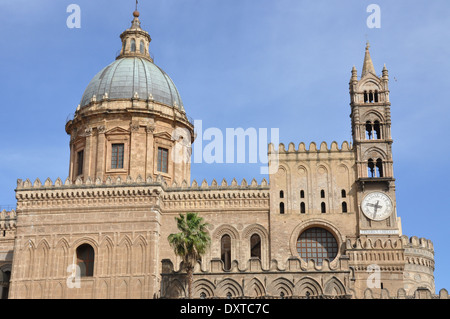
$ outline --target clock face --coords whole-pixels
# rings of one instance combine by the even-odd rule
[[[389,217],[393,210],[393,206],[390,197],[383,193],[379,192],[374,192],[367,195],[362,201],[361,206],[363,213],[370,219],[376,221],[380,221],[385,219]]]

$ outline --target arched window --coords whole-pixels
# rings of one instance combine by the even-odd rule
[[[279,205],[280,209],[280,214],[284,214],[285,212],[285,207],[283,202],[282,201]]]
[[[344,200],[344,202],[342,202],[342,213],[347,213],[348,211],[347,204]]]
[[[376,164],[376,173],[377,177],[383,177],[383,166],[382,161],[381,159],[377,159]]]
[[[130,50],[132,52],[136,52],[136,44],[135,39],[131,39],[131,43]]]
[[[380,123],[379,121],[375,121],[374,124],[373,128],[374,132],[374,139],[381,139],[381,130]]]
[[[231,268],[231,237],[227,234],[222,236],[221,243],[221,259],[224,265],[224,269],[226,270],[230,270]]]
[[[143,40],[141,40],[140,43],[140,52],[141,54],[145,54],[145,45]]]
[[[281,189],[280,194],[280,198],[284,198],[284,193]]]
[[[346,198],[346,191],[347,190],[343,189],[341,191],[341,196],[342,198]]]
[[[304,190],[301,190],[300,193],[300,198],[303,198],[301,199],[305,198],[305,194]]]
[[[376,177],[375,174],[375,165],[373,159],[369,159],[368,162],[368,177],[371,178]]]
[[[325,202],[322,202],[321,205],[321,213],[326,213],[326,206]]]
[[[366,140],[371,140],[373,137],[373,130],[372,123],[369,121],[367,121],[365,126],[366,130]]]
[[[369,94],[369,102],[372,103],[373,103],[374,99],[373,92],[370,91]]]
[[[321,193],[321,198],[325,198],[325,191],[323,190],[321,190],[320,195]]]
[[[261,239],[259,235],[257,234],[253,234],[250,239],[251,257],[252,258],[257,258],[261,259]]]
[[[374,101],[377,103],[379,101],[378,96],[378,91],[375,91],[374,96]]]
[[[368,96],[367,91],[364,91],[364,103],[368,103]]]
[[[300,210],[301,214],[305,214],[306,212],[306,206],[304,202],[303,201],[300,205]]]
[[[122,54],[124,54],[126,50],[127,40],[124,40],[123,45]]]
[[[309,228],[300,235],[297,241],[297,250],[301,258],[307,262],[310,260],[314,260],[317,265],[321,265],[325,259],[332,261],[337,256],[338,250],[338,244],[334,236],[328,231],[324,229],[320,228]]]
[[[91,277],[93,276],[94,268],[94,262],[95,256],[94,249],[88,244],[83,244],[78,247],[76,251],[77,261],[77,265],[79,266],[80,270],[80,276],[83,277]]]

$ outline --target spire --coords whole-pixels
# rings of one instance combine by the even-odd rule
[[[370,54],[369,50],[370,46],[369,42],[367,41],[365,52],[365,56],[362,71],[361,78],[365,76],[368,73],[372,73],[373,75],[377,75],[376,74]]]

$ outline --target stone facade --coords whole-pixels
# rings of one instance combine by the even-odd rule
[[[194,137],[194,129],[168,77],[163,73],[138,73],[155,67],[147,51],[151,37],[140,28],[139,13],[135,11],[132,26],[121,35],[123,46],[114,69],[131,63],[129,82],[121,83],[120,90],[97,96],[93,92],[101,92],[103,80],[112,88],[116,80],[107,69],[94,79],[73,117],[66,123],[66,132],[71,136],[69,176],[66,180],[18,180],[16,192],[17,211],[2,212],[0,218],[0,261],[2,296],[12,298],[186,298],[187,280],[180,261],[169,245],[167,237],[177,231],[174,217],[189,212],[196,212],[210,224],[208,230],[212,240],[211,247],[194,269],[194,298],[201,298],[437,298],[448,299],[446,289],[436,295],[434,281],[434,251],[432,242],[423,238],[403,236],[395,201],[395,182],[393,170],[390,108],[387,70],[376,76],[367,46],[361,78],[354,67],[350,81],[351,119],[354,143],[310,144],[307,150],[305,144],[269,145],[269,180],[204,182],[190,181],[190,152]],[[388,198],[389,213],[381,219],[375,215],[387,210],[381,200],[366,204],[373,209],[373,216],[364,211],[367,196],[375,193]],[[92,265],[92,271],[80,272],[81,278],[73,277],[73,265]],[[168,89],[148,84],[160,79],[166,80]],[[145,79],[144,97],[134,89]],[[82,257],[80,247],[88,247],[89,257]]]

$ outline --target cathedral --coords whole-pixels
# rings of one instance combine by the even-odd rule
[[[171,78],[154,62],[149,52],[151,37],[140,25],[139,11],[134,11],[131,26],[120,35],[122,46],[116,60],[98,72],[88,85],[75,112],[65,125],[65,131],[70,137],[69,177],[42,181],[17,180],[16,210],[0,212],[0,286],[1,298],[66,299],[153,299],[187,298],[187,276],[167,239],[170,234],[178,232],[175,217],[190,212],[198,213],[207,223],[212,245],[194,267],[193,298],[265,298],[420,299],[448,299],[447,290],[435,291],[433,243],[429,239],[403,236],[400,217],[397,213],[393,164],[388,70],[385,65],[380,76],[376,73],[367,44],[361,74],[353,66],[349,83],[352,142],[311,144],[268,145],[269,177],[260,181],[191,181],[190,164],[191,146],[195,139],[194,125]]]

